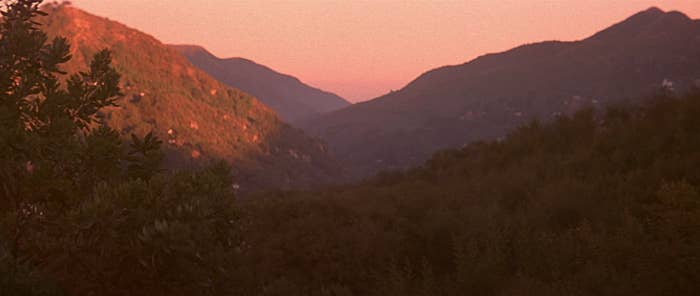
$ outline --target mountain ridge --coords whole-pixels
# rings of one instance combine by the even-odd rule
[[[440,67],[427,71],[398,91],[324,115],[317,119],[304,122],[303,126],[310,132],[326,140],[335,154],[347,165],[354,166],[355,177],[365,177],[380,170],[404,168],[419,165],[436,150],[461,146],[473,141],[499,138],[517,126],[533,119],[549,120],[560,114],[568,114],[585,106],[600,108],[612,104],[619,104],[630,98],[642,97],[669,85],[677,91],[691,87],[700,76],[700,44],[700,23],[678,12],[661,12],[652,8],[632,16],[587,38],[577,41],[548,41],[523,45],[504,52],[487,54],[461,64]],[[637,34],[626,33],[631,28],[637,30]],[[621,35],[610,39],[609,34]]]
[[[306,84],[296,77],[278,72],[271,68],[248,59],[239,57],[227,58],[219,58],[201,46],[195,45],[169,45],[179,51],[195,65],[227,85],[238,88],[252,94],[278,113],[284,120],[293,123],[352,105],[349,102],[337,95]]]
[[[178,52],[163,44],[154,37],[105,18],[93,15],[67,4],[43,5],[48,16],[38,19],[49,36],[62,36],[67,38],[72,45],[71,52],[73,59],[62,68],[70,72],[84,70],[93,53],[104,48],[111,49],[113,56],[113,65],[122,76],[121,88],[125,95],[117,101],[118,107],[109,108],[101,114],[102,120],[125,136],[132,134],[143,135],[151,131],[165,141],[169,167],[193,166],[219,159],[225,160],[233,166],[235,179],[245,191],[269,188],[302,188],[328,182],[339,170],[321,143],[285,123],[268,107],[249,94],[223,84],[197,68]]]

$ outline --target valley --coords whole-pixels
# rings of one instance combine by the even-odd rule
[[[503,52],[486,54],[461,64],[442,66],[425,72],[404,87],[368,101],[355,104],[298,78],[244,57],[220,58],[200,45],[170,45],[145,32],[66,3],[31,0],[0,0],[0,292],[0,296],[243,295],[411,295],[695,295],[700,289],[700,21],[680,12],[650,7],[579,41],[548,41],[525,44]],[[189,19],[200,9],[242,9],[246,2],[212,0],[202,7],[173,1],[148,15],[149,20],[167,21],[170,6],[187,8],[188,15],[177,14],[180,23],[194,21],[203,32],[206,21]],[[321,21],[325,26],[301,27],[301,32],[328,38],[322,43],[308,43],[308,47],[331,48],[336,37],[323,35],[338,3],[323,2],[322,17],[314,19],[312,9],[298,18]],[[250,19],[229,17],[236,25],[272,26],[275,17],[257,17],[248,6]],[[307,8],[315,2],[261,2],[270,14],[287,4]],[[367,45],[342,42],[360,56]],[[362,24],[352,23],[341,30],[343,39]],[[149,5],[157,2],[115,2],[108,5]],[[283,19],[291,28],[301,19]],[[360,17],[361,9],[344,11]],[[554,7],[544,15],[556,16]]]

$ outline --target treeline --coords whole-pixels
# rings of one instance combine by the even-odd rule
[[[514,131],[504,141],[475,143],[460,150],[438,152],[424,167],[405,172],[385,173],[356,186],[325,191],[269,194],[241,205],[242,238],[247,245],[244,268],[255,275],[244,286],[263,288],[247,290],[250,294],[273,291],[280,295],[694,295],[700,288],[700,94],[682,98],[660,97],[639,108],[612,109],[598,116],[589,109],[547,124],[533,122]]]
[[[63,88],[56,77],[69,51],[61,40],[49,42],[30,18],[38,13],[38,0],[18,0],[5,12],[0,31],[0,213],[0,295],[634,295],[695,295],[700,288],[700,93],[682,98],[662,96],[636,108],[611,109],[601,115],[588,109],[550,123],[533,122],[513,132],[502,141],[474,143],[462,149],[439,152],[422,167],[404,172],[384,173],[360,184],[307,192],[272,192],[235,200],[227,166],[219,163],[198,171],[169,172],[158,169],[160,141],[153,137],[125,141],[97,120],[98,111],[119,95],[118,75],[110,66],[108,52],[99,53],[88,72],[73,76]]]

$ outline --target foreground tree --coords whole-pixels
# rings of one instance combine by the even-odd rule
[[[36,19],[44,13],[40,9],[41,0],[2,1],[3,21],[0,25],[0,294],[17,295],[206,295],[217,295],[230,291],[233,284],[226,271],[233,263],[238,245],[232,201],[232,180],[227,166],[222,163],[197,172],[161,172],[161,141],[151,133],[142,138],[132,135],[130,145],[124,145],[119,133],[99,120],[99,113],[104,107],[114,106],[121,93],[119,87],[120,76],[111,65],[111,53],[107,50],[97,52],[87,71],[66,76],[60,66],[70,60],[70,46],[63,37],[49,41]]]
[[[129,176],[121,173],[125,166],[145,167],[151,170],[140,169],[138,177],[148,177],[158,168],[158,157],[150,157],[146,166],[133,159],[133,155],[158,155],[161,143],[154,137],[148,137],[149,146],[135,145],[139,150],[130,152],[130,159],[125,156],[118,133],[98,120],[98,113],[103,107],[114,106],[120,92],[119,86],[120,76],[111,65],[111,53],[107,50],[97,52],[87,71],[74,74],[66,78],[60,66],[70,60],[70,47],[65,38],[56,38],[50,41],[36,21],[37,16],[46,15],[40,9],[41,0],[16,0],[2,2],[2,22],[0,26],[0,226],[0,260],[9,265],[12,272],[18,272],[23,262],[21,250],[31,228],[56,218],[68,209],[79,198],[92,190],[98,182],[112,181]]]
[[[121,144],[116,132],[96,121],[97,112],[107,106],[114,106],[116,98],[120,95],[119,85],[119,74],[110,66],[111,58],[109,51],[105,50],[96,54],[88,72],[77,73],[67,78],[65,88],[61,84],[61,65],[70,59],[70,48],[65,38],[57,38],[50,41],[34,19],[43,14],[39,8],[40,0],[4,1],[3,21],[0,25],[0,210],[2,214],[2,248],[8,253],[3,260],[10,261],[11,271],[15,272],[23,262],[19,253],[29,228],[60,213],[76,197],[92,188],[97,181],[115,177],[119,164]],[[91,169],[99,165],[99,170]]]

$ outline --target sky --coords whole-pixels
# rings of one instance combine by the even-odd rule
[[[92,13],[115,20],[154,36],[167,44],[195,44],[203,46],[219,57],[245,57],[283,73],[292,75],[311,85],[337,94],[353,102],[367,100],[401,88],[424,72],[440,66],[460,64],[484,54],[503,51],[522,44],[550,40],[579,40],[587,37],[638,12],[653,6],[666,10],[680,10],[695,19],[700,18],[700,0],[466,0],[458,1],[436,0],[71,0],[73,4]]]

